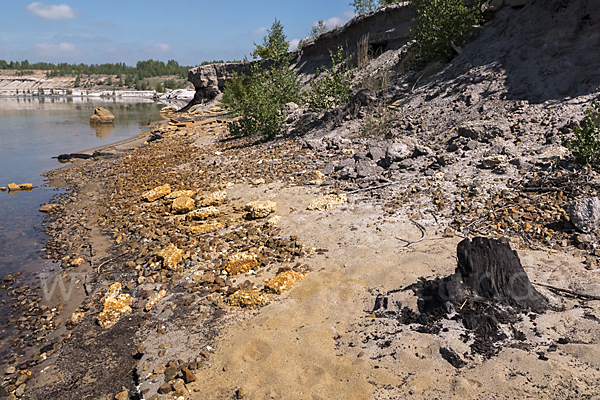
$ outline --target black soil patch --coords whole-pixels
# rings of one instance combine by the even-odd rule
[[[462,323],[468,334],[462,336],[465,343],[472,341],[470,346],[473,353],[489,358],[497,354],[505,340],[523,341],[526,336],[513,325],[522,320],[523,313],[543,313],[548,307],[548,301],[534,289],[525,272],[515,251],[505,242],[476,236],[472,241],[465,239],[458,244],[457,251],[458,265],[454,274],[441,279],[429,280],[422,279],[418,282],[406,288],[390,292],[412,290],[418,298],[418,312],[400,305],[399,312],[389,311],[387,298],[381,297],[377,299],[374,312],[380,316],[397,318],[402,324],[413,325],[413,329],[423,333],[436,334],[440,332],[443,320],[454,320]],[[447,359],[453,359],[453,364],[461,364],[448,355]]]
[[[110,329],[104,330],[95,323],[94,318],[88,318],[74,330],[69,342],[63,346],[49,372],[51,376],[45,378],[41,375],[37,385],[27,393],[28,398],[37,400],[72,399],[85,399],[112,398],[125,387],[131,393],[135,393],[136,389],[134,383],[134,369],[136,365],[134,341],[136,329],[141,321],[140,317],[133,314],[125,316]]]

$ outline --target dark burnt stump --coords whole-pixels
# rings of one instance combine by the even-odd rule
[[[467,239],[460,242],[457,247],[458,264],[454,274],[442,279],[428,280],[422,279],[418,282],[402,290],[412,289],[418,297],[418,313],[407,307],[402,308],[398,314],[386,309],[387,303],[384,298],[379,299],[375,312],[382,316],[389,317],[393,315],[403,324],[410,325],[418,332],[434,334],[438,333],[442,326],[441,320],[458,320],[470,334],[466,335],[472,340],[471,348],[474,353],[480,354],[487,358],[494,356],[508,342],[522,342],[525,336],[513,325],[522,320],[523,315],[533,312],[542,314],[548,307],[548,301],[534,289],[522,266],[517,254],[506,242],[476,236],[472,241]],[[453,364],[458,362],[449,353],[444,356]],[[506,332],[512,332],[509,337]]]
[[[547,307],[547,301],[534,289],[525,272],[516,251],[512,250],[509,245],[500,241],[476,236],[472,241],[465,239],[458,244],[457,251],[458,265],[454,274],[461,278],[462,284],[475,294],[483,298],[538,312],[544,311]]]

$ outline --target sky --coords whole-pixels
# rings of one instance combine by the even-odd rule
[[[244,59],[254,48],[253,42],[260,43],[276,17],[284,26],[284,31],[293,48],[300,39],[307,36],[312,26],[319,20],[325,20],[329,27],[342,26],[355,15],[348,0],[304,0],[300,2],[231,0],[227,1],[155,0],[67,0],[55,2],[38,2],[15,0],[4,0],[0,17],[0,59],[11,61],[47,62],[56,63],[60,62],[94,64],[124,62],[128,65],[135,65],[136,61],[152,59],[166,61],[173,59],[182,65],[195,66],[204,61]]]

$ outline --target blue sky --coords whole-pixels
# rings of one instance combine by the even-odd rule
[[[30,62],[109,63],[122,62],[133,66],[136,61],[150,59],[166,61],[173,58],[183,65],[196,65],[204,61],[241,59],[254,49],[253,42],[260,43],[276,17],[283,23],[288,40],[294,43],[307,35],[313,24],[322,19],[328,22],[328,26],[342,25],[354,16],[349,0],[304,0],[300,2],[231,0],[227,1],[151,0],[67,0],[55,2],[40,2],[9,0],[3,2],[0,18],[0,58],[9,61],[21,61],[26,59]]]

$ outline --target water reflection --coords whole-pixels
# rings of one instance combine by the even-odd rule
[[[112,123],[108,124],[98,124],[90,123],[90,127],[96,132],[96,137],[100,139],[105,139],[109,137],[112,133],[116,126]]]

